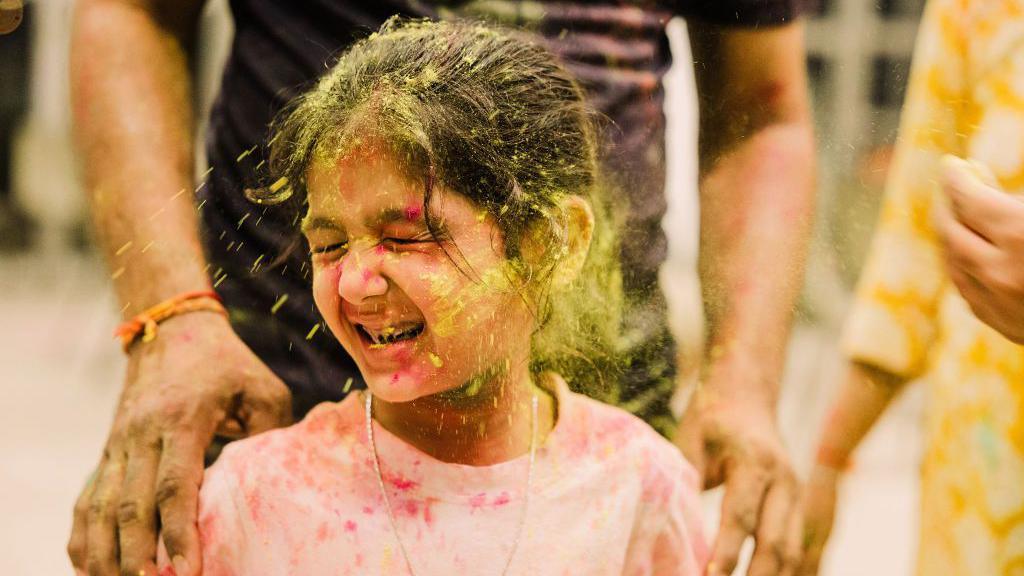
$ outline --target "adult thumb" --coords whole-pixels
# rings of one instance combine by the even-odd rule
[[[286,385],[279,379],[274,376],[261,381],[253,381],[244,392],[244,396],[240,415],[245,427],[245,432],[249,435],[254,435],[265,431],[290,425],[293,420],[292,411],[291,394]]]

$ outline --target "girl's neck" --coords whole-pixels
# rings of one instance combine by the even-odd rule
[[[538,445],[554,425],[555,404],[553,396],[534,384],[527,369],[520,373],[506,372],[496,376],[480,377],[454,390],[402,403],[389,403],[374,397],[373,402],[374,419],[387,430],[430,456],[445,462],[482,466],[505,462],[529,452],[531,439],[532,396],[538,397],[537,424]]]

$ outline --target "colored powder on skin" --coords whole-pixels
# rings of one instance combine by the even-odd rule
[[[414,222],[421,216],[422,212],[422,207],[417,205],[413,205],[405,208],[404,214],[407,221]]]
[[[440,357],[433,353],[429,353],[429,357],[431,362],[434,366],[438,368],[442,367],[443,363]]]
[[[318,543],[323,543],[328,540],[329,534],[328,526],[326,522],[322,522],[319,526],[316,533],[315,537]]]

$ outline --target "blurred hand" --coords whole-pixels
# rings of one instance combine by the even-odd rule
[[[819,564],[833,527],[837,497],[837,486],[841,473],[833,468],[817,465],[812,472],[804,492],[803,509],[804,532],[803,545],[803,558],[797,576],[817,576],[819,568]]]
[[[951,279],[978,318],[1018,344],[1024,344],[1024,199],[1009,194],[998,188],[994,177],[984,167],[948,156],[943,163],[943,189],[950,201],[951,210],[937,210],[936,224],[942,242]]]
[[[288,424],[290,417],[290,394],[284,384],[243,344],[222,316],[201,312],[177,316],[161,324],[157,338],[149,343],[136,342],[131,348],[124,387],[105,449],[97,470],[77,500],[68,552],[77,574],[102,575],[131,574],[156,575],[157,525],[178,576],[198,575],[202,565],[196,521],[199,489],[202,480],[204,453],[216,434],[237,438]]]
[[[741,397],[711,401],[698,391],[683,415],[675,442],[703,476],[705,489],[724,483],[725,490],[720,525],[707,571],[709,575],[730,575],[737,565],[741,548],[747,536],[755,537],[756,545],[748,572],[750,576],[791,575],[798,565],[802,536],[799,506],[800,488],[777,430],[774,411],[768,404]]]

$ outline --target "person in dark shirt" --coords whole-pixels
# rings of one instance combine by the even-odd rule
[[[662,78],[672,62],[664,27],[673,14],[688,17],[701,109],[701,269],[709,332],[704,381],[683,418],[675,440],[711,486],[726,482],[726,502],[710,569],[731,573],[746,535],[758,539],[750,574],[775,574],[792,566],[798,553],[797,484],[776,431],[774,409],[791,307],[798,288],[812,202],[812,145],[798,0],[546,2],[380,0],[376,2],[233,0],[235,38],[211,118],[206,148],[210,164],[192,203],[193,184],[188,59],[202,2],[82,0],[76,15],[72,54],[75,124],[99,240],[108,257],[126,318],[181,294],[215,288],[229,311],[229,319],[203,311],[175,316],[160,324],[155,340],[130,346],[125,389],[99,469],[78,500],[69,552],[75,566],[92,574],[137,573],[154,569],[157,523],[180,575],[199,573],[195,510],[204,452],[215,436],[240,437],[285,424],[320,401],[335,400],[361,385],[356,367],[330,338],[324,337],[312,302],[302,248],[288,251],[283,213],[247,202],[245,189],[265,187],[264,138],[276,112],[327,68],[342,49],[396,13],[411,17],[473,17],[536,30],[579,78],[594,106],[610,119],[604,161],[627,205],[621,251],[626,309],[622,361],[626,371],[616,402],[667,432],[674,426],[667,402],[676,385],[675,354],[656,272],[665,258],[664,129]]]

